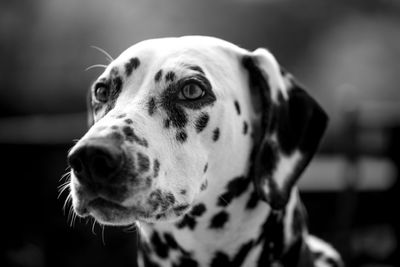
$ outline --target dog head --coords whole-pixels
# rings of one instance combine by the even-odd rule
[[[74,210],[80,216],[92,216],[101,223],[118,225],[131,224],[138,220],[152,222],[178,219],[188,212],[195,203],[218,196],[233,177],[249,172],[253,174],[254,181],[262,197],[274,207],[280,207],[287,201],[288,193],[314,152],[325,126],[326,117],[316,103],[301,89],[297,87],[290,76],[282,73],[271,55],[264,50],[258,50],[253,53],[216,38],[194,36],[190,37],[158,39],[141,42],[128,49],[112,62],[94,83],[89,93],[89,130],[69,152],[69,162],[72,168],[70,185]]]

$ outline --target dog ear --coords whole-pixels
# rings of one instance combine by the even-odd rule
[[[92,105],[92,91],[90,87],[89,90],[88,89],[86,98],[87,114],[87,118],[88,128],[90,128],[94,123],[94,117]]]
[[[262,199],[268,202],[274,210],[284,208],[289,199],[291,190],[315,153],[327,125],[328,119],[326,114],[314,99],[309,96],[306,92],[293,78],[289,73],[280,68],[274,57],[266,50],[261,48],[243,57],[242,63],[248,73],[250,88],[253,99],[258,99],[261,113],[261,125],[252,155],[253,166],[251,170],[255,185]]]

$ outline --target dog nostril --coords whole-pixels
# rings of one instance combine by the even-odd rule
[[[115,177],[115,174],[120,171],[125,161],[123,151],[113,140],[106,138],[102,139],[90,139],[79,146],[75,147],[70,153],[68,157],[69,163],[77,178],[80,182],[89,184],[94,183],[106,183],[111,182],[111,178]]]
[[[92,160],[91,165],[91,169],[95,176],[98,177],[108,178],[118,167],[117,161],[114,159],[106,155],[96,155]]]

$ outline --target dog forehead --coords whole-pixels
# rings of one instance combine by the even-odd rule
[[[215,63],[221,62],[220,66],[228,64],[233,60],[237,60],[238,56],[246,51],[233,44],[223,40],[214,37],[200,36],[183,36],[185,37],[149,39],[135,44],[125,50],[110,64],[109,69],[113,66],[122,66],[135,57],[139,59],[142,67],[151,69],[163,65],[166,61],[170,61],[182,63],[201,63],[215,67]]]
[[[129,55],[140,53],[152,52],[158,56],[166,55],[167,56],[172,54],[181,53],[191,53],[199,52],[200,54],[205,51],[206,52],[210,52],[213,50],[229,50],[233,51],[240,52],[240,48],[233,44],[224,40],[213,37],[203,36],[183,36],[184,37],[150,39],[140,42],[133,45],[124,51],[121,55],[123,57],[129,57]]]

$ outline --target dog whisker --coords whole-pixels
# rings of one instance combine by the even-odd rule
[[[67,182],[65,183],[59,187],[59,193],[57,197],[57,199],[59,199],[61,195],[65,192],[66,192],[66,191],[69,187],[69,182]]]
[[[95,231],[96,220],[94,218],[93,220],[92,229],[92,233],[93,235],[97,235]]]
[[[110,62],[112,62],[114,60],[112,56],[107,52],[103,49],[97,46],[92,45],[91,48],[93,48],[99,51],[105,55],[109,61]]]
[[[226,206],[230,204],[221,196],[219,196],[219,200],[220,198],[226,205]]]
[[[69,209],[69,211],[67,221],[69,221],[70,228],[71,226],[72,228],[72,223],[74,214],[72,204]]]
[[[66,181],[64,182],[60,185],[58,187],[59,190],[63,190],[64,187],[70,183],[70,181]]]
[[[65,216],[65,214],[66,208],[69,203],[72,202],[72,197],[71,193],[69,193],[64,203],[63,208],[63,212]],[[70,209],[72,209],[72,205],[71,204]]]
[[[59,180],[60,181],[65,180],[63,179],[68,179],[70,174],[70,173],[69,169],[65,174],[63,174]]]
[[[99,67],[103,68],[107,68],[107,65],[101,64],[96,64],[92,65],[86,68],[85,71],[87,71],[94,68],[99,68]]]
[[[125,227],[123,231],[127,233],[136,233],[138,230],[137,226],[135,224],[131,224],[133,225],[130,225],[126,227]]]
[[[105,247],[106,244],[105,243],[105,226],[103,225],[101,225],[102,231],[101,229],[102,243]]]

